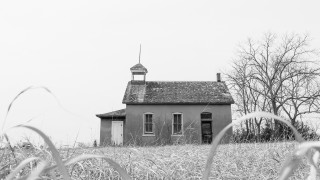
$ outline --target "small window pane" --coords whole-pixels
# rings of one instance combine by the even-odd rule
[[[153,127],[152,114],[145,114],[145,123],[144,121],[145,125],[145,131],[144,133],[152,134],[153,132]]]
[[[201,119],[212,119],[212,113],[208,112],[203,112],[205,113],[201,113]]]
[[[180,114],[174,114],[173,117],[173,134],[182,134],[182,115]]]

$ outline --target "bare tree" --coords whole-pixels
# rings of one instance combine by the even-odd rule
[[[227,78],[227,82],[234,97],[235,98],[236,110],[240,115],[245,115],[245,114],[257,111],[269,111],[268,106],[267,99],[263,98],[261,94],[252,89],[258,89],[257,84],[255,79],[251,77],[252,70],[250,69],[249,62],[245,59],[241,59],[234,62],[232,71],[228,74],[226,74]],[[261,129],[261,125],[263,120],[262,118],[253,118],[255,119],[246,120],[245,123],[247,137],[248,135],[253,134],[257,136],[258,140],[260,140]],[[265,91],[262,88],[261,91]]]
[[[320,94],[319,83],[318,78],[320,71],[318,64],[314,57],[317,57],[314,49],[310,48],[308,35],[303,36],[295,34],[286,35],[281,38],[277,38],[276,34],[267,33],[261,41],[255,41],[250,39],[239,48],[238,60],[233,63],[233,68],[231,72],[227,74],[230,87],[235,93],[238,110],[245,114],[249,112],[260,110],[261,111],[269,111],[277,115],[287,116],[291,121],[294,125],[298,117],[306,113],[320,112],[319,100]],[[256,124],[260,129],[261,121],[256,121]],[[275,123],[276,129],[279,124]]]
[[[285,89],[283,92],[287,98],[287,100],[283,100],[284,102],[282,109],[283,111],[291,121],[292,124],[296,124],[296,121],[299,116],[310,113],[320,113],[320,106],[319,102],[320,94],[320,87],[316,80],[318,77],[314,74],[302,74],[295,77],[290,78],[290,84],[284,85],[283,89]]]

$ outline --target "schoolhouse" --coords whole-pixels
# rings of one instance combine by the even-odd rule
[[[100,138],[100,145],[148,145],[180,143],[211,143],[215,135],[232,121],[231,106],[234,101],[225,83],[221,80],[220,73],[218,73],[216,81],[146,81],[147,70],[140,62],[131,68],[132,80],[128,82],[122,102],[127,108],[103,114],[95,115],[101,119]],[[228,130],[227,136],[232,135],[232,130]]]

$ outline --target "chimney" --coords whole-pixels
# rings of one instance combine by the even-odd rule
[[[220,73],[217,73],[217,82],[221,82],[221,77]]]

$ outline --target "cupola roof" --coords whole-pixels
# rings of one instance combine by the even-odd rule
[[[137,64],[130,68],[131,72],[140,72],[147,73],[148,72],[146,68],[140,63]]]

